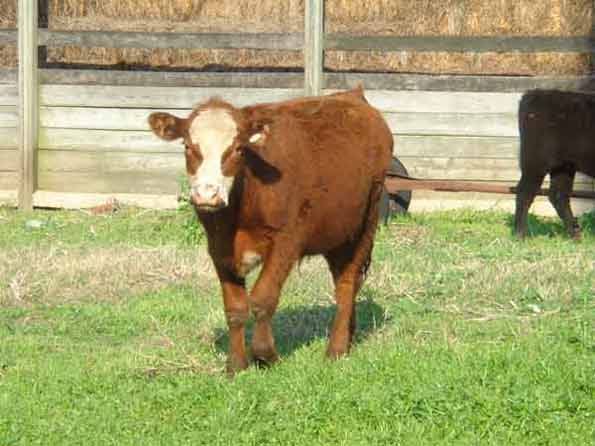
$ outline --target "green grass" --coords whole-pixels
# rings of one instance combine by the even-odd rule
[[[462,211],[399,216],[379,230],[370,274],[359,298],[357,340],[350,356],[333,364],[324,359],[326,337],[334,311],[329,276],[319,258],[304,261],[288,280],[273,326],[282,361],[270,369],[251,368],[230,380],[224,373],[227,337],[218,285],[200,233],[189,211],[161,212],[124,209],[114,214],[94,216],[79,212],[37,211],[29,215],[0,208],[0,445],[151,445],[155,444],[228,445],[355,445],[366,444],[409,445],[595,445],[595,214],[580,217],[584,238],[579,244],[568,239],[557,219],[530,218],[532,237],[521,243],[511,236],[509,213]],[[40,229],[26,229],[28,218],[46,222]]]

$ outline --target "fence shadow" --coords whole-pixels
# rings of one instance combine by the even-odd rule
[[[321,338],[327,338],[335,312],[335,305],[301,305],[296,307],[283,308],[277,311],[273,319],[273,332],[278,352],[281,356],[290,355],[301,347]],[[360,343],[377,330],[383,327],[390,319],[383,308],[372,300],[359,300],[356,307],[357,315],[357,326],[354,344]],[[215,332],[216,346],[217,350],[227,352],[229,340],[226,328],[217,328]],[[249,344],[252,334],[253,324],[251,320],[246,327],[247,346]]]

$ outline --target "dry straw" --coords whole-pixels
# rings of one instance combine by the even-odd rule
[[[593,0],[326,0],[326,31],[367,35],[422,35],[495,36],[510,35],[585,36],[591,32]],[[303,26],[304,0],[48,0],[50,28],[64,30],[188,31],[202,32],[300,32]],[[328,51],[326,58],[327,69],[437,73],[548,75],[575,75],[590,72],[590,55],[545,53],[537,54],[502,54],[383,52],[342,52]],[[302,52],[234,50],[167,50],[76,48],[50,48],[48,55],[50,62],[188,68],[203,68],[213,64],[232,67],[280,67],[293,68],[302,66]],[[17,0],[0,0],[0,27],[14,27]],[[14,49],[0,47],[0,66],[13,66],[17,63]]]

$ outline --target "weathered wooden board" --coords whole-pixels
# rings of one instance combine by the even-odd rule
[[[493,159],[487,160],[480,158],[467,158],[447,157],[437,158],[401,157],[400,159],[406,168],[411,177],[423,179],[452,179],[486,181],[493,181],[516,182],[520,179],[520,173],[517,160],[513,159]],[[593,184],[593,179],[587,176],[578,173],[574,182],[578,185],[585,185],[591,188]]]
[[[9,172],[0,170],[0,190],[17,190],[18,186],[18,172]]]
[[[59,192],[53,191],[39,190],[34,193],[34,205],[42,207],[76,209],[87,208],[103,204],[114,198],[123,204],[156,209],[172,209],[177,208],[177,194],[161,194],[93,193]],[[501,195],[474,193],[458,193],[419,191],[415,191],[409,210],[413,212],[422,212],[460,208],[492,210],[496,209],[514,212],[516,198],[512,195]],[[537,197],[530,211],[537,215],[555,216],[555,211],[546,197]],[[572,199],[572,207],[576,215],[595,210],[595,202],[591,200]],[[0,203],[16,204],[16,191],[0,191]]]
[[[16,69],[10,68],[8,69],[4,68],[0,68],[0,85],[12,85],[17,83],[18,79],[18,70]]]
[[[302,95],[302,89],[263,89],[180,87],[117,86],[43,85],[40,92],[41,105],[50,106],[73,106],[143,108],[191,108],[194,104],[211,96],[219,96],[238,105],[245,105],[260,102],[268,102],[286,99]],[[516,113],[521,95],[517,93],[486,93],[452,92],[371,90],[365,92],[366,97],[375,107],[387,112],[424,113]],[[326,95],[339,90],[325,90]]]
[[[38,189],[56,192],[89,193],[110,193],[149,194],[175,194],[179,192],[178,177],[175,173],[161,172],[157,173],[151,172],[129,172],[124,175],[120,172],[101,173],[97,172],[58,172],[41,170],[38,174]]]
[[[172,153],[182,153],[182,148],[180,142],[166,142],[161,140],[148,131],[95,130],[81,129],[42,128],[40,132],[40,149],[51,149],[87,151],[114,151]],[[516,159],[518,151],[518,142],[517,138],[437,136],[430,135],[423,136],[395,135],[394,155],[398,157],[421,157],[430,158],[447,156],[465,158],[507,158]]]
[[[0,127],[0,149],[16,149],[18,145],[17,138],[17,129],[13,127],[13,128],[8,127],[4,128]]]
[[[39,190],[34,193],[34,206],[48,208],[75,209],[84,209],[102,205],[115,199],[119,203],[124,205],[155,209],[176,209],[179,203],[176,194],[139,194],[117,193],[88,193],[60,192]]]
[[[88,151],[121,151],[134,152],[183,153],[183,147],[180,141],[167,142],[160,139],[149,131],[92,130],[82,129],[42,128],[40,132],[40,140],[39,145],[41,149]]]
[[[18,90],[17,85],[13,83],[7,84],[0,84],[0,106],[17,106],[18,102]]]
[[[400,158],[404,157],[439,158],[445,156],[463,158],[482,158],[489,162],[489,158],[512,159],[517,160],[519,149],[519,143],[518,138],[510,137],[487,137],[465,136],[407,135],[394,135],[394,155]]]
[[[470,114],[448,113],[391,113],[383,114],[393,133],[416,135],[507,136],[513,137],[518,135],[516,116],[511,114]],[[155,109],[71,107],[45,107],[40,108],[40,121],[42,127],[93,129],[130,130],[148,130],[147,118]],[[189,114],[189,109],[172,109],[172,113],[182,116]]]
[[[40,133],[40,149],[51,149],[88,151],[103,150],[138,152],[181,153],[182,149],[180,141],[168,142],[163,141],[148,131],[101,130],[50,128],[41,128]],[[395,135],[394,155],[398,157],[441,157],[445,156],[467,158],[509,158],[516,159],[518,152],[518,138],[506,137],[481,137],[439,136],[429,135],[423,136]]]
[[[514,213],[515,209],[515,195],[486,194],[471,192],[456,192],[414,191],[409,209],[410,212],[421,212],[441,210],[456,209],[493,210],[502,210]],[[554,209],[546,197],[537,197],[534,202],[530,210],[531,213],[544,216],[555,216],[556,214]],[[595,200],[571,199],[571,205],[574,213],[577,215],[595,210]]]
[[[389,194],[396,194],[400,191],[406,191],[427,190],[445,192],[471,192],[499,194],[516,194],[518,189],[517,185],[510,185],[494,182],[442,179],[444,180],[428,179],[414,179],[405,177],[387,176],[385,179],[384,185]],[[595,199],[595,191],[591,190],[578,190],[574,188],[569,196],[579,198]],[[535,193],[538,195],[549,196],[550,189],[545,187],[540,189]]]
[[[60,69],[52,68],[39,70],[41,83],[46,84],[98,86],[150,86],[161,86],[167,88],[183,88],[190,87],[217,88],[283,89],[297,89],[303,92],[304,80],[304,74],[298,71],[294,72],[206,72],[136,71],[85,69]],[[11,74],[7,72],[6,79],[14,79]],[[0,70],[0,81],[2,81],[2,70]]]
[[[589,36],[438,36],[367,36],[333,33],[325,34],[320,28],[320,39],[324,38],[324,49],[329,50],[356,51],[422,51],[471,52],[593,52],[593,42]],[[245,48],[279,50],[300,50],[304,44],[304,36],[300,33],[200,33],[146,32],[56,31],[40,30],[39,44],[51,46],[81,46],[127,48]],[[15,43],[16,37],[14,30],[0,30],[0,42]],[[322,7],[319,14],[314,14],[306,4],[306,22],[311,16],[318,17],[322,23]],[[320,6],[321,2],[313,1],[313,5]]]
[[[40,150],[38,154],[38,189],[61,192],[106,193],[118,192],[127,193],[156,194],[175,194],[178,190],[178,183],[184,174],[184,161],[183,154],[164,154],[112,152],[88,152]]]
[[[161,32],[74,31],[51,31],[42,29],[39,33],[39,45],[120,48],[156,48],[167,49],[174,48],[231,49],[239,49],[244,48],[270,50],[302,50],[304,38],[301,33],[191,33]],[[8,39],[12,36],[8,35],[4,39]],[[4,37],[0,33],[0,40]]]
[[[16,29],[0,29],[0,45],[6,45],[17,44],[18,38]]]
[[[553,36],[417,36],[382,35],[372,36],[367,36],[343,34],[327,34],[325,38],[325,49],[330,50],[355,51],[386,51],[445,52],[470,52],[474,53],[489,52],[579,52],[590,53],[594,51],[594,44],[592,38],[588,36],[565,37]]]
[[[305,30],[303,45],[305,84],[305,93],[308,95],[319,95],[323,89],[324,53],[324,2],[316,0],[305,0],[304,30]]]
[[[103,108],[79,107],[40,107],[40,123],[41,127],[60,128],[97,129],[116,130],[150,130],[147,120],[149,115],[156,110],[150,109]],[[169,111],[180,116],[189,115],[190,109],[176,109]]]
[[[519,100],[523,94],[517,93],[504,93],[492,92],[488,93],[468,92],[432,91],[406,91],[384,90],[365,90],[364,93],[368,101],[374,106],[384,112],[421,113],[517,113]],[[332,89],[327,89],[322,92],[328,94],[335,93],[342,90]]]
[[[549,89],[580,90],[592,91],[595,77],[591,75],[562,77],[554,76],[506,76],[450,75],[379,73],[325,73],[325,88],[340,89],[351,88],[361,82],[367,90],[419,91],[482,92],[511,92],[521,93],[534,88]]]
[[[341,89],[352,88],[361,83],[367,91],[380,90],[392,91],[479,92],[511,92],[521,93],[534,88],[549,89],[553,88],[590,91],[595,81],[595,76],[586,75],[565,77],[551,76],[513,76],[435,75],[387,73],[323,73],[323,84],[326,88]],[[185,72],[105,70],[89,69],[51,69],[40,69],[40,81],[45,84],[104,86],[160,86],[168,88],[176,87],[261,88],[278,88],[303,90],[304,74],[300,72]],[[16,70],[0,70],[0,83],[16,82]]]
[[[19,116],[18,134],[20,158],[19,209],[29,211],[33,209],[33,193],[36,187],[35,166],[39,122],[38,115],[39,96],[38,91],[38,61],[39,55],[37,42],[39,14],[39,3],[35,1],[19,2],[17,18],[18,36],[18,82],[19,98],[18,102]]]
[[[38,162],[39,170],[57,172],[82,172],[127,173],[137,171],[145,173],[184,173],[184,157],[183,152],[177,153],[137,153],[115,152],[87,152],[52,150],[38,150]]]
[[[16,128],[18,121],[18,114],[16,106],[0,106],[0,128]]]
[[[242,106],[260,102],[272,102],[302,96],[303,89],[227,88],[171,87],[115,86],[42,85],[40,91],[40,101],[42,106],[78,107],[135,108],[174,109],[191,109],[195,104],[214,96],[218,96],[238,106]]]
[[[18,171],[19,157],[19,152],[15,149],[0,149],[0,172],[14,172]]]
[[[460,113],[401,113],[385,112],[384,116],[392,132],[397,134],[420,135],[442,135],[475,136],[514,137],[518,137],[518,126],[516,114],[488,114],[478,113],[474,114]]]

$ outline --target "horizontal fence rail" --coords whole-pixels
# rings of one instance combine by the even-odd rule
[[[134,86],[142,85],[151,86],[201,87],[246,88],[276,88],[285,89],[289,88],[300,89],[304,87],[304,75],[300,73],[241,72],[237,73],[182,72],[135,71],[113,70],[56,69],[41,69],[40,74],[40,81],[42,84],[85,85]]]
[[[536,76],[532,77],[514,76],[444,75],[399,74],[395,73],[340,73],[324,72],[323,76],[325,88],[339,90],[351,88],[360,83],[368,90],[433,91],[474,92],[522,92],[533,89],[593,90],[595,86],[595,76],[575,76],[571,77],[549,76]],[[45,84],[77,85],[158,86],[187,87],[254,88],[304,88],[304,74],[293,72],[215,72],[193,71],[153,71],[119,70],[106,68],[107,69],[67,69],[47,68],[38,70],[40,83]],[[12,84],[17,82],[17,69],[0,69],[0,84]]]
[[[325,73],[326,87],[332,89],[344,89],[362,82],[366,89],[380,90],[437,91],[486,92],[523,92],[534,88],[547,89],[554,89],[577,90],[592,89],[595,84],[595,76],[575,76],[571,77],[545,76],[526,77],[520,76],[490,76],[468,75],[435,75],[376,73]]]
[[[472,53],[495,52],[520,52],[524,53],[539,52],[576,52],[591,53],[595,51],[595,41],[589,36],[569,37],[559,37],[539,36],[535,37],[495,36],[369,36],[359,36],[336,34],[328,34],[325,39],[325,49],[330,50],[357,51],[402,51],[425,52],[468,52]]]
[[[0,29],[0,45],[9,45],[14,44],[16,45],[18,41],[18,34],[16,29]]]
[[[490,52],[518,52],[522,53],[541,52],[552,52],[563,53],[568,52],[591,53],[595,52],[595,39],[589,36],[414,36],[366,36],[331,33],[325,33],[323,40],[324,50],[359,51],[461,52],[479,53]],[[302,51],[304,44],[304,33],[199,33],[88,31],[59,31],[39,29],[38,44],[44,46],[59,46],[100,47],[110,48],[183,49],[199,48],[206,49],[249,49]],[[17,44],[17,33],[15,29],[0,30],[0,44]]]
[[[198,48],[207,49],[250,49],[273,50],[303,50],[303,34],[295,33],[267,33],[263,34],[245,33],[184,33],[162,32],[105,32],[89,31],[67,32],[40,30],[39,37],[39,45],[119,48],[182,49]]]

